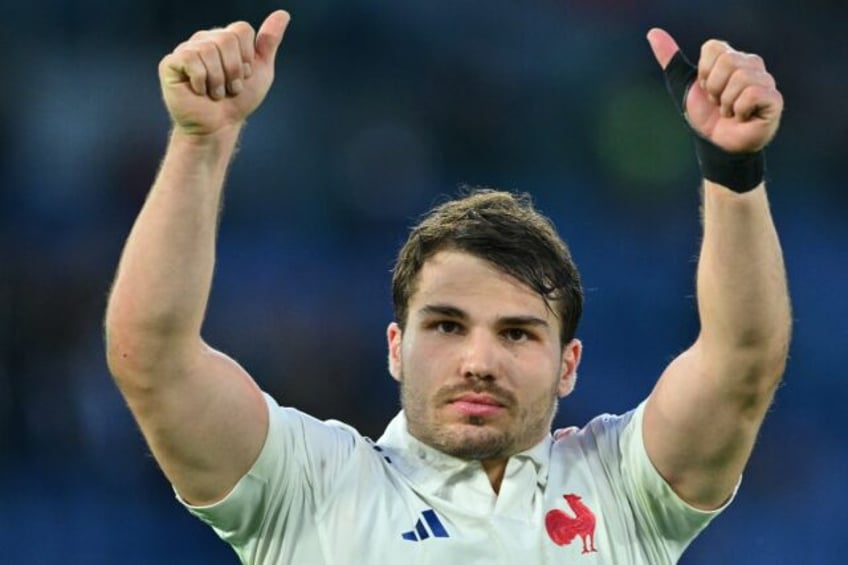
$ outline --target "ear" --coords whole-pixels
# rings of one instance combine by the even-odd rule
[[[565,345],[562,352],[561,369],[560,378],[558,386],[558,393],[560,398],[567,396],[572,392],[575,386],[577,377],[577,370],[582,354],[582,342],[575,338]]]
[[[393,378],[399,382],[401,381],[402,368],[401,363],[402,358],[401,354],[402,336],[402,330],[396,322],[393,322],[388,325],[387,330],[388,360],[389,372]]]

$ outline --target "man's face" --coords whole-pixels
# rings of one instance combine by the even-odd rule
[[[541,297],[529,287],[477,257],[460,251],[441,251],[426,261],[418,276],[416,291],[410,298],[405,331],[392,322],[388,329],[390,372],[401,384],[401,398],[410,433],[419,440],[449,454],[466,459],[485,460],[503,459],[531,447],[549,433],[558,398],[571,392],[581,349],[580,341],[573,340],[563,348],[559,339],[560,324]]]

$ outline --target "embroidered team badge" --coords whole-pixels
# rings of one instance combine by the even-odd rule
[[[581,497],[575,494],[564,494],[564,498],[574,516],[570,516],[564,511],[557,509],[550,510],[545,516],[545,525],[550,538],[558,545],[569,545],[577,536],[581,538],[583,554],[597,551],[594,542],[594,536],[596,521],[594,513],[582,502]]]

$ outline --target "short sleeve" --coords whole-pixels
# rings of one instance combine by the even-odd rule
[[[648,534],[666,540],[666,546],[671,554],[680,555],[696,535],[708,525],[710,521],[729,505],[736,493],[720,508],[709,511],[701,510],[692,506],[679,497],[655,468],[650,460],[645,447],[642,430],[644,412],[646,403],[642,402],[631,414],[631,418],[624,427],[619,437],[619,447],[621,455],[621,474],[627,495],[642,527],[649,530]]]
[[[256,544],[269,543],[285,543],[296,536],[303,523],[312,520],[316,509],[331,490],[335,479],[349,460],[358,436],[354,430],[339,422],[322,422],[292,408],[281,408],[269,395],[265,394],[269,417],[269,429],[261,452],[250,469],[221,501],[205,506],[190,505],[177,494],[178,500],[194,515],[206,523],[246,561],[246,556],[256,554]],[[265,554],[268,548],[259,548]]]

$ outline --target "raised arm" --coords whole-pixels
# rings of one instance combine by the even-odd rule
[[[701,147],[711,155],[700,155],[705,178],[703,198],[703,239],[697,272],[697,296],[701,330],[696,342],[667,367],[649,398],[644,419],[644,440],[651,460],[673,489],[692,505],[707,509],[720,506],[731,494],[750,455],[757,434],[784,370],[790,336],[791,314],[782,255],[762,180],[757,178],[756,156],[775,135],[783,105],[782,98],[759,56],[734,51],[727,43],[711,40],[703,44],[694,82],[681,99],[690,127],[713,145]],[[656,28],[647,36],[658,62],[665,70],[679,49],[671,36]]]
[[[254,382],[237,363],[206,345],[200,335],[212,279],[217,221],[226,171],[246,118],[259,106],[273,82],[275,55],[289,21],[287,12],[273,12],[256,33],[248,23],[238,22],[221,29],[198,32],[160,61],[159,74],[163,96],[174,126],[162,167],[126,242],[107,308],[105,324],[108,365],[164,473],[187,501],[198,504],[210,503],[223,497],[249,468],[260,451],[267,429],[268,417],[263,397]]]

